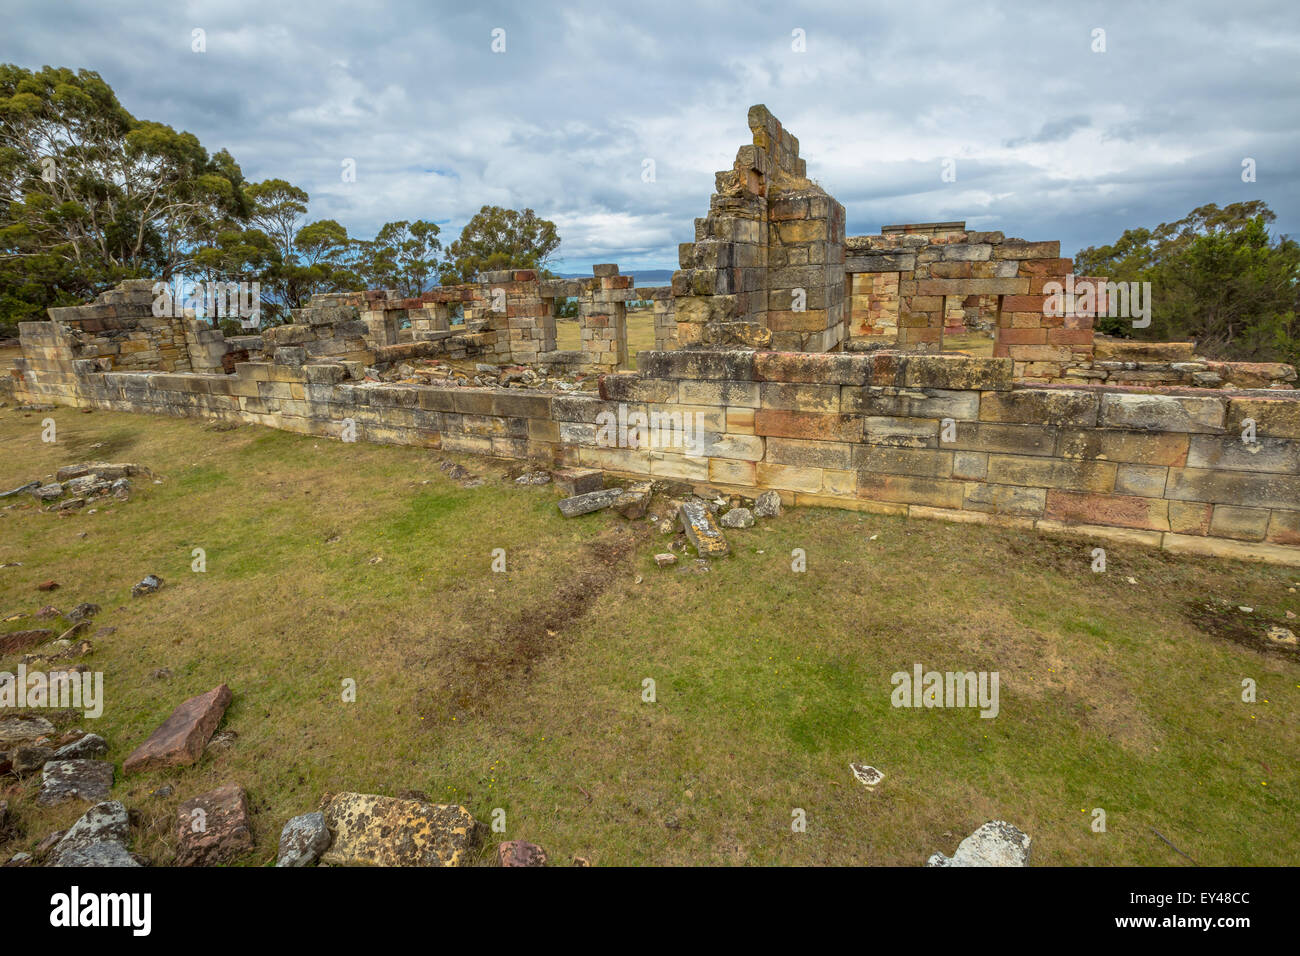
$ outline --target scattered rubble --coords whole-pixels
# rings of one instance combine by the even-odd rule
[[[741,507],[731,509],[724,513],[719,522],[722,527],[730,529],[744,529],[752,527],[755,522],[754,514],[749,509]]]
[[[560,500],[558,504],[560,512],[566,517],[570,518],[594,512],[605,508],[612,507],[623,493],[623,489],[615,487],[578,495]]]
[[[58,760],[89,759],[105,756],[108,751],[107,742],[99,734],[88,733],[61,747],[54,752],[52,759]]]
[[[868,790],[872,790],[882,781],[884,776],[883,772],[871,766],[860,763],[850,763],[849,767],[855,779],[864,785]]]
[[[547,856],[543,848],[535,844],[521,840],[505,841],[498,845],[497,852],[498,864],[503,867],[541,867],[547,864]]]
[[[699,498],[682,502],[678,513],[680,522],[689,542],[693,546],[700,557],[720,557],[729,554],[729,546],[712,513]]]
[[[1293,646],[1297,645],[1297,636],[1291,629],[1281,626],[1272,626],[1267,630],[1266,635],[1269,641]]]
[[[0,636],[0,654],[9,654],[20,653],[49,641],[55,637],[55,630],[42,628],[11,632]]]
[[[573,497],[596,491],[601,490],[604,484],[604,477],[601,471],[594,469],[571,468],[554,471],[552,475],[552,479],[556,487],[567,497]]]
[[[779,517],[782,512],[782,505],[780,496],[778,492],[769,490],[758,495],[753,510],[754,517]]]
[[[153,574],[149,574],[138,583],[132,587],[131,592],[133,598],[155,593],[165,584],[162,578]]]

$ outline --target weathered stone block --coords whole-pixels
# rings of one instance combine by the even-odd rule
[[[1300,500],[1300,476],[1207,470],[1187,468],[1171,468],[1165,494],[1171,500],[1202,501],[1229,504],[1244,502],[1263,508],[1294,509]]]
[[[1151,431],[1202,433],[1223,433],[1227,403],[1218,398],[1201,398],[1148,394],[1107,394],[1102,396],[1100,422],[1103,426]]]
[[[1240,540],[1261,541],[1265,538],[1269,523],[1270,513],[1267,509],[1243,507],[1223,504],[1215,504],[1209,533],[1214,536]]]
[[[973,420],[979,417],[981,393],[971,390],[958,390],[927,388],[904,388],[872,386],[864,387],[846,386],[841,389],[841,411],[846,412],[859,412],[867,415],[964,420]]]
[[[972,482],[965,484],[964,508],[983,513],[1038,517],[1045,513],[1046,489]]]
[[[1221,469],[1295,474],[1300,468],[1300,441],[1279,438],[1259,437],[1252,443],[1243,442],[1239,435],[1231,433],[1223,436],[1191,435],[1186,465],[1191,468]]]
[[[1116,495],[1086,494],[1056,489],[1048,490],[1045,514],[1046,518],[1069,524],[1101,525],[1144,530],[1169,531],[1168,503],[1161,499]]]
[[[822,486],[823,472],[820,468],[786,465],[769,462],[758,462],[755,466],[758,487],[771,488],[787,491],[800,491],[819,494]]]
[[[847,385],[864,385],[869,381],[872,369],[870,357],[865,355],[828,353],[760,352],[755,355],[754,370],[755,378],[761,382],[780,382]]]
[[[990,454],[988,462],[988,481],[1008,485],[1029,486],[1105,494],[1114,490],[1117,466],[1112,462],[1062,459],[1043,457]]]
[[[1231,398],[1225,424],[1228,431],[1240,435],[1245,427],[1244,423],[1247,418],[1254,421],[1257,436],[1300,439],[1300,393],[1293,393],[1295,397],[1281,398]]]
[[[242,787],[235,784],[228,784],[184,802],[177,809],[177,827],[178,845],[176,866],[209,866],[229,862],[253,848],[248,800]]]
[[[678,513],[679,522],[689,542],[701,557],[722,557],[729,553],[729,546],[713,515],[701,500],[689,499],[680,505]]]
[[[812,441],[774,437],[768,439],[765,460],[772,463],[816,468],[849,469],[853,463],[853,445],[827,441]]]
[[[1072,458],[1086,458],[1121,461],[1167,466],[1180,466],[1185,464],[1189,446],[1189,436],[1185,434],[1166,434],[1104,429],[1084,429],[1062,428],[1056,447],[1057,456]]]
[[[835,385],[796,384],[765,382],[760,384],[760,400],[762,408],[821,413],[838,413],[840,409],[840,387]]]
[[[1081,391],[1024,388],[1008,391],[983,393],[980,400],[979,417],[981,421],[1062,425],[1092,427],[1097,424],[1099,403],[1097,394]]]
[[[1163,497],[1169,469],[1163,466],[1121,463],[1116,474],[1114,491],[1119,494],[1149,497]]]
[[[878,446],[859,446],[855,449],[854,464],[861,472],[904,475],[934,478],[950,478],[953,473],[954,452],[923,448],[914,448]]]
[[[903,355],[898,359],[899,379],[896,384],[913,387],[970,390],[1007,390],[1012,387],[1013,365],[1009,359],[940,355]]]
[[[858,479],[858,496],[863,498],[944,508],[960,509],[963,503],[964,487],[963,482],[909,476],[868,473],[860,473]]]

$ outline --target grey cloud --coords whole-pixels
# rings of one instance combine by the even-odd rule
[[[469,5],[409,2],[331,7],[310,2],[229,0],[183,6],[18,0],[0,43],[0,59],[30,67],[59,65],[100,71],[133,114],[192,131],[212,150],[229,148],[250,179],[285,178],[310,191],[314,217],[339,219],[353,234],[368,235],[387,219],[432,218],[450,239],[482,203],[528,206],[562,224],[564,270],[577,271],[594,261],[619,261],[631,268],[671,268],[707,204],[715,170],[727,167],[746,138],[747,106],[763,101],[799,139],[812,176],[847,206],[850,231],[868,233],[889,222],[958,219],[1028,238],[1061,238],[1065,252],[1114,239],[1124,228],[1174,219],[1202,203],[1262,197],[1272,205],[1282,232],[1300,228],[1300,112],[1295,81],[1300,32],[1291,3],[1184,4],[1178,14],[1122,1],[1076,9],[1033,5],[908,4],[875,8],[844,1],[811,12],[762,1],[731,9],[671,0],[630,11],[605,3]],[[1259,182],[1240,182],[1240,160],[1249,155],[1259,162]],[[356,159],[358,181],[345,185],[338,175],[343,158]],[[1106,29],[1107,53],[1090,51],[1092,29]],[[207,53],[190,52],[195,27],[207,30]],[[506,53],[491,53],[491,30],[506,29]],[[941,182],[940,163],[955,158],[959,179]],[[804,30],[807,52],[790,47],[794,29]],[[640,179],[646,158],[655,160],[655,182]]]

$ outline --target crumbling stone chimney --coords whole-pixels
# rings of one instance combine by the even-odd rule
[[[740,148],[732,169],[718,172],[708,215],[695,221],[696,241],[679,246],[680,271],[674,274],[672,286],[678,342],[682,347],[740,345],[788,350],[823,352],[839,349],[849,334],[844,313],[845,277],[844,266],[845,208],[807,177],[798,142],[762,104],[751,107],[747,116],[753,142]]]

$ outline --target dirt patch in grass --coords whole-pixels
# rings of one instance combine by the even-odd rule
[[[424,712],[423,717],[467,719],[489,706],[493,697],[508,687],[529,679],[537,662],[564,649],[566,636],[603,593],[630,570],[638,544],[649,536],[643,526],[613,526],[581,545],[566,565],[566,573],[542,603],[503,620],[494,619],[485,608],[459,638],[453,650],[444,658],[433,699],[445,703],[433,713]]]
[[[1191,624],[1206,634],[1265,654],[1293,662],[1300,662],[1300,646],[1271,640],[1266,636],[1270,627],[1279,626],[1294,631],[1297,621],[1291,620],[1271,619],[1261,614],[1242,611],[1238,606],[1217,602],[1189,601],[1184,606],[1184,614]]]
[[[999,671],[1004,706],[1048,706],[1078,722],[1081,729],[1093,731],[1128,749],[1143,748],[1160,743],[1160,734],[1146,714],[1127,677],[1113,661],[1115,653],[1109,642],[1026,626],[1006,607],[985,607],[978,616],[956,621],[935,614],[934,626],[945,635],[967,670],[989,669]]]

